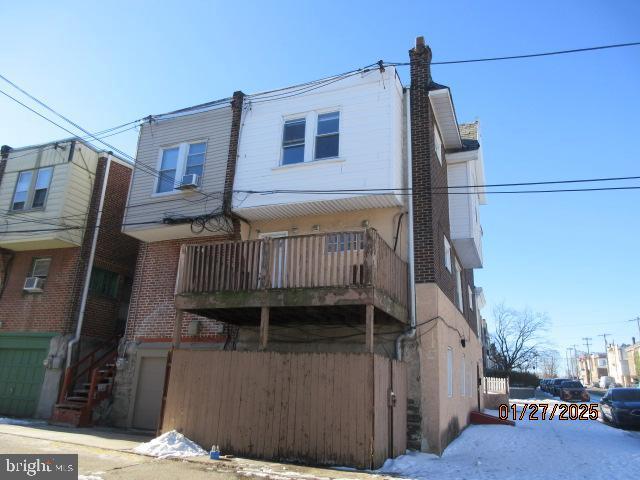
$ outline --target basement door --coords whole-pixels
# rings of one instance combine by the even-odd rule
[[[136,429],[145,430],[157,430],[162,400],[166,367],[166,356],[139,356],[140,363],[132,422],[132,427]]]
[[[0,415],[5,415],[19,417],[33,417],[37,406],[43,382],[45,370],[43,363],[47,357],[49,349],[49,344],[52,334],[20,335],[6,334],[0,336]]]

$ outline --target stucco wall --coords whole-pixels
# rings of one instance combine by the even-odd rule
[[[420,383],[422,427],[423,439],[421,449],[439,453],[467,426],[470,411],[478,409],[478,393],[477,382],[478,374],[482,377],[482,350],[481,343],[461,313],[436,284],[417,284],[416,289],[417,339],[420,370]],[[448,393],[447,348],[451,348],[453,357],[452,381],[452,395]],[[410,377],[409,391],[415,395],[416,391],[415,378]],[[465,385],[463,388],[463,360],[465,364]],[[465,346],[462,346],[461,338],[465,339]]]

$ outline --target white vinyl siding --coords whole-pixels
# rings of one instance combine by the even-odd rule
[[[356,188],[389,189],[403,185],[403,97],[402,88],[392,68],[388,68],[382,77],[378,71],[347,78],[312,92],[261,103],[258,96],[244,120],[240,138],[234,190],[347,190]],[[238,195],[234,197],[234,211],[249,220],[266,220],[286,217],[332,213],[370,208],[383,208],[401,206],[406,199],[400,195],[365,195],[353,193],[336,192],[329,194],[286,193]],[[288,165],[283,162],[284,123],[305,118],[304,159]],[[316,144],[326,136],[337,156],[316,159]]]
[[[203,112],[142,124],[138,147],[138,152],[132,180],[124,223],[129,224],[155,221],[159,224],[138,225],[125,227],[124,232],[159,230],[172,228],[161,224],[163,217],[169,212],[174,216],[182,216],[195,217],[219,210],[222,204],[222,195],[212,195],[204,202],[202,193],[222,192],[224,188],[231,130],[231,107],[225,107]],[[199,191],[189,190],[175,190],[160,194],[156,193],[158,177],[150,171],[156,171],[159,165],[159,151],[184,144],[188,145],[194,143],[206,143]],[[184,155],[190,157],[185,162],[187,170],[192,167],[203,157]],[[180,174],[184,172],[176,165]]]
[[[448,397],[453,397],[453,351],[451,347],[447,347],[447,393]]]
[[[9,229],[0,237],[0,247],[21,251],[26,250],[67,247],[80,245],[85,231],[84,226],[92,192],[98,156],[96,152],[77,140],[70,160],[71,142],[61,142],[56,149],[51,144],[27,150],[17,150],[8,155],[4,176],[0,185],[0,204],[8,216],[12,216],[15,189],[19,173],[28,170],[36,173],[31,178],[32,190],[28,196],[27,207],[35,201],[36,208],[24,211],[36,222],[24,222]],[[49,222],[58,218],[64,218],[64,226],[73,227],[81,227],[67,230],[54,231],[56,225],[50,226],[51,231],[45,231],[39,221]],[[27,233],[11,233],[12,230],[35,230]]]

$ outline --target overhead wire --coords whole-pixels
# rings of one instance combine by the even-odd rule
[[[505,56],[478,58],[474,59],[452,60],[431,62],[431,65],[443,65],[487,62],[520,59],[570,54],[608,49],[629,47],[634,46],[639,46],[640,42],[629,42],[627,43],[613,44],[589,47],[536,53]],[[410,62],[385,62],[384,66],[406,66],[410,65]]]

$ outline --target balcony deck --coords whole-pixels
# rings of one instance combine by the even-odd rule
[[[379,315],[407,323],[407,265],[372,228],[363,231],[343,232],[182,246],[177,276],[175,298],[176,308],[236,324],[252,323],[260,318],[260,308],[269,307],[281,318],[299,316],[304,311],[307,317],[333,315],[343,316],[362,311],[358,306],[373,305]]]

